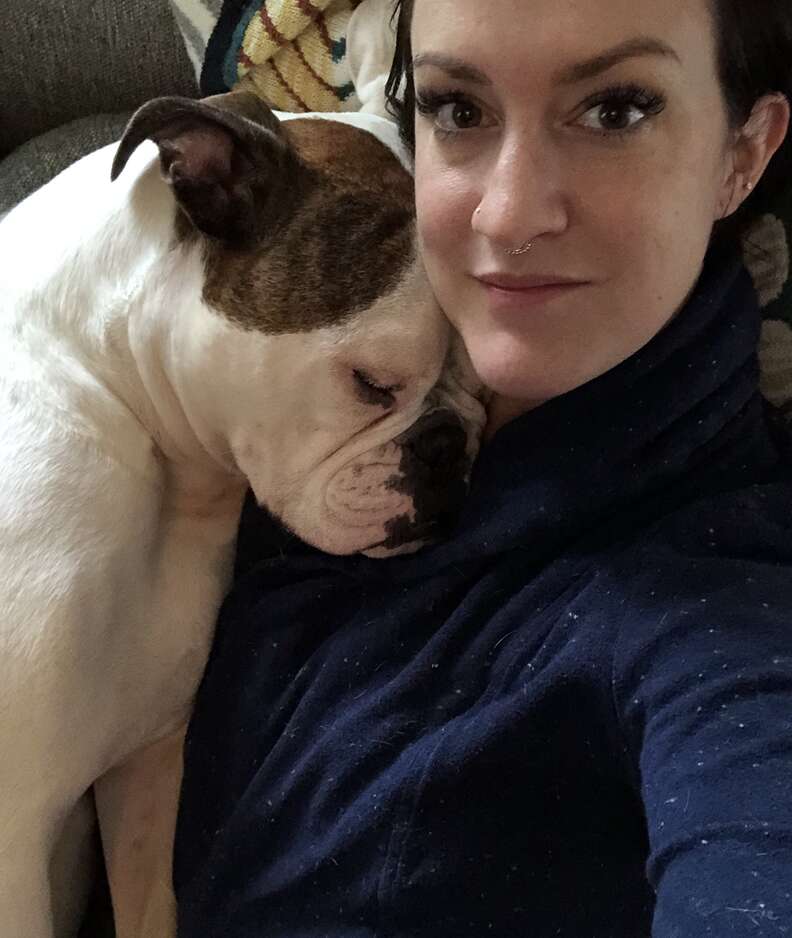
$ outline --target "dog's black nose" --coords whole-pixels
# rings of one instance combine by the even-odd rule
[[[422,419],[416,427],[416,432],[409,444],[415,458],[426,467],[437,472],[458,470],[460,461],[464,459],[467,449],[467,435],[457,416],[446,412],[438,411]]]
[[[393,484],[394,488],[412,494],[415,515],[411,520],[404,516],[394,519],[387,527],[389,535],[383,546],[391,548],[418,541],[433,541],[445,536],[452,530],[467,493],[467,476],[470,470],[471,460],[467,452],[467,433],[458,415],[449,409],[441,408],[423,416],[401,437],[395,441],[402,447],[401,474]]]
[[[466,452],[467,438],[465,431],[458,423],[445,421],[422,431],[411,444],[416,458],[427,467],[437,471],[455,468],[464,457]]]

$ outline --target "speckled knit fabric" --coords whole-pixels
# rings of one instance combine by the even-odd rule
[[[711,256],[686,308],[641,351],[596,380],[534,409],[503,427],[483,449],[453,537],[411,557],[384,560],[330,557],[293,545],[277,550],[251,501],[243,519],[235,585],[224,606],[188,737],[175,875],[183,938],[698,938],[747,938],[784,933],[792,919],[792,634],[792,481],[764,417],[755,352],[760,322],[753,289],[739,262]]]

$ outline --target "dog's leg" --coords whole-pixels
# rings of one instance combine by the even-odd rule
[[[15,845],[13,849],[5,849],[0,857],[0,934],[9,938],[54,938],[54,929],[46,844],[42,842]]]
[[[117,938],[172,938],[176,932],[176,909],[172,886],[173,843],[182,771],[185,727],[174,734],[134,754],[125,764],[106,773],[95,785],[96,803],[113,905]]]
[[[98,847],[96,836],[96,815],[92,793],[88,792],[77,803],[67,816],[54,844],[49,867],[49,877],[51,885],[54,931],[57,936],[76,935],[81,920],[84,916],[97,867]]]

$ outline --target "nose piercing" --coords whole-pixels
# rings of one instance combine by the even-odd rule
[[[505,249],[505,253],[510,256],[518,256],[527,253],[533,246],[533,241],[526,241],[518,249]],[[478,206],[474,211],[474,217],[479,215],[481,211],[481,206]]]
[[[504,252],[510,256],[518,256],[526,253],[532,249],[533,243],[532,241],[525,242],[520,248],[514,249],[509,249]]]

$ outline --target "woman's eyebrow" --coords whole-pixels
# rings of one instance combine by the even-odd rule
[[[680,58],[674,49],[662,40],[650,37],[637,37],[626,41],[592,58],[565,68],[555,78],[556,84],[573,84],[598,76],[626,59],[650,55],[671,58],[682,64]],[[412,71],[428,66],[432,66],[444,71],[450,78],[489,87],[492,83],[485,73],[461,59],[438,52],[426,52],[416,55],[412,63]]]
[[[650,55],[671,58],[681,64],[681,59],[675,50],[664,41],[651,37],[637,37],[619,44],[613,48],[594,57],[561,70],[556,77],[556,84],[572,84],[595,77],[612,68],[626,59]]]
[[[487,86],[491,85],[491,81],[482,71],[460,59],[441,53],[428,52],[415,55],[411,67],[413,71],[426,66],[433,66],[445,72],[452,78],[459,80]]]

